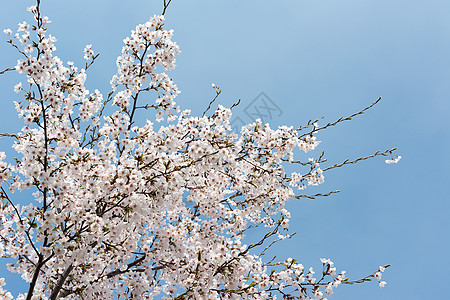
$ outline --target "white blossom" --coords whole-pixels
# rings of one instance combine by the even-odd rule
[[[398,156],[395,158],[393,158],[385,160],[385,161],[387,164],[398,163],[398,162],[402,157],[403,156]]]

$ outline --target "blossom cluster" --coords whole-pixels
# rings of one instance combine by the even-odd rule
[[[319,143],[312,133],[303,137],[292,127],[284,126],[274,129],[258,120],[243,127],[240,133],[231,132],[231,109],[221,106],[210,116],[192,117],[189,110],[180,112],[173,101],[179,92],[172,80],[164,71],[173,69],[179,48],[172,40],[173,32],[163,29],[164,16],[155,16],[144,24],[138,25],[124,41],[122,53],[117,60],[117,73],[111,80],[113,90],[106,98],[98,89],[91,93],[85,86],[88,68],[97,57],[89,44],[83,51],[87,66],[79,70],[72,61],[65,64],[54,54],[56,38],[47,33],[48,18],[40,16],[39,6],[29,7],[38,25],[19,24],[18,33],[12,36],[12,30],[5,30],[9,40],[26,57],[17,61],[16,71],[26,76],[28,85],[20,83],[13,88],[24,99],[15,103],[19,118],[23,119],[24,125],[20,132],[10,136],[16,139],[13,148],[21,156],[15,165],[4,163],[5,155],[0,152],[0,181],[10,188],[2,190],[0,212],[0,256],[14,258],[8,269],[21,275],[30,285],[28,293],[20,294],[17,299],[112,299],[151,299],[162,296],[168,299],[273,299],[279,294],[298,299],[322,299],[341,284],[350,282],[343,272],[338,273],[330,260],[323,259],[323,276],[317,279],[312,268],[307,270],[293,259],[276,263],[263,261],[261,251],[271,240],[287,238],[290,214],[285,207],[287,201],[296,196],[292,187],[303,189],[308,185],[317,185],[325,182],[319,159],[311,159],[304,163],[305,171],[287,174],[283,166],[286,161],[292,162],[296,147],[306,153],[316,148]],[[150,120],[138,125],[135,111],[151,107],[157,110],[156,120],[160,121],[168,114],[167,124],[156,127]],[[271,229],[255,243],[246,244],[243,239],[249,229],[261,225]],[[21,190],[33,190],[33,202],[20,206],[11,197]],[[140,94],[152,90],[158,94],[154,104],[142,105]],[[0,278],[0,296],[10,300],[12,295],[3,290],[4,281]],[[104,108],[110,101],[117,110],[107,115]],[[383,285],[380,270],[366,278],[374,277]]]
[[[164,113],[169,114],[175,107],[174,98],[179,94],[179,90],[170,77],[165,72],[159,73],[155,72],[159,66],[166,70],[172,70],[175,66],[175,56],[180,52],[177,44],[171,40],[173,34],[173,30],[168,31],[163,29],[164,16],[155,16],[147,22],[139,25],[131,32],[131,36],[124,39],[124,45],[122,51],[122,55],[117,58],[117,74],[112,77],[111,84],[114,89],[121,86],[125,89],[114,97],[114,102],[125,111],[139,92],[153,90],[157,92],[159,96],[153,106],[160,111],[157,117],[158,122],[162,120]],[[147,81],[149,86],[144,86]]]

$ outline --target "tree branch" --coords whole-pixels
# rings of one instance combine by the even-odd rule
[[[314,128],[313,130],[298,137],[301,138],[310,135],[311,135],[321,130],[325,129],[329,127],[334,126],[341,122],[350,120],[354,117],[363,114],[363,113],[371,108],[378,103],[381,99],[381,97],[380,97],[370,105],[366,107],[360,111],[353,114],[347,117],[342,117],[335,121],[336,122],[328,123],[321,127]],[[300,127],[300,128],[296,130],[301,130],[305,127]]]
[[[387,156],[397,149],[398,148],[390,148],[392,149],[388,149],[383,152],[377,151],[373,154],[365,157],[360,157],[354,160],[351,160],[347,159],[341,163],[330,166],[322,170],[324,171],[324,172],[331,169],[341,167],[345,165],[351,164],[355,164],[360,161],[365,160],[376,157],[377,156]]]
[[[8,68],[2,71],[0,71],[0,75],[6,73],[6,72],[15,70],[15,68]]]
[[[216,100],[221,93],[221,90],[216,90],[216,94],[215,96],[210,102],[208,106],[204,112],[203,111],[202,117],[205,116],[206,112],[211,108],[211,106]]]
[[[51,294],[50,299],[51,300],[56,300],[59,293],[65,281],[70,273],[73,269],[73,264],[70,264],[68,267],[61,276],[58,281]]]
[[[163,4],[164,6],[162,13],[162,15],[165,15],[166,11],[170,4],[172,0],[164,0]]]

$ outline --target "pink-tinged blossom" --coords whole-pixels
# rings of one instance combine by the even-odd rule
[[[22,87],[22,83],[21,82],[19,83],[18,84],[14,86],[14,91],[15,93],[19,93],[21,91]]]
[[[399,160],[403,157],[401,156],[397,156],[396,158],[392,158],[384,161],[388,164],[397,163],[399,162]]]
[[[84,49],[84,59],[87,60],[94,58],[94,51],[92,50],[92,46],[90,43],[88,46],[87,44],[85,48]]]

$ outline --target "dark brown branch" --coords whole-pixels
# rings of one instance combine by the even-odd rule
[[[242,99],[238,99],[238,101],[233,104],[230,108],[230,109],[234,109],[233,108],[238,106],[240,104],[241,100]]]
[[[265,255],[266,251],[270,248],[276,243],[280,241],[285,240],[284,236],[283,238],[279,238],[275,240],[274,240],[268,245],[264,248],[264,250],[257,256],[261,256],[260,257]],[[296,236],[296,232],[293,233],[288,235],[287,234],[287,238],[292,238],[295,234]],[[266,264],[269,264],[277,257],[275,256],[274,256],[271,261],[270,261]]]
[[[107,274],[106,275],[107,278],[110,278],[115,276],[121,274],[125,273],[131,269],[129,268],[131,268],[137,265],[143,261],[146,257],[145,253],[143,256],[128,264],[127,265],[127,269],[125,270],[121,270],[120,268],[113,271]]]
[[[17,139],[18,141],[20,138],[18,135],[14,134],[4,133],[0,133],[0,137],[12,137]]]
[[[6,73],[6,72],[15,70],[15,68],[8,68],[2,71],[0,71],[0,75]]]
[[[23,221],[19,212],[17,208],[10,199],[7,194],[3,187],[1,187],[2,192],[1,196],[3,196],[13,207],[17,216],[18,216],[20,223],[23,224]]]
[[[73,266],[71,263],[61,276],[55,286],[50,296],[50,300],[56,300],[60,291],[61,290],[64,283],[67,278],[72,270],[73,270]]]
[[[133,106],[131,110],[131,113],[126,112],[129,116],[129,124],[127,130],[129,131],[131,128],[134,122],[133,118],[136,110],[137,108],[137,103],[140,91],[138,91],[133,97],[132,95],[133,102]],[[143,72],[143,64],[145,56],[147,52],[151,45],[152,44],[146,44],[145,48],[140,58],[139,57],[140,64],[139,68],[139,73],[138,77],[140,77],[144,75]],[[119,148],[120,153],[122,153],[123,149],[121,151]]]
[[[162,13],[162,15],[165,15],[166,11],[170,4],[172,0],[166,1],[168,0],[164,0],[163,4],[164,6]]]
[[[221,90],[216,90],[216,95],[210,102],[208,106],[204,112],[203,111],[202,117],[205,116],[206,112],[211,108],[211,106],[216,100],[221,93]]]
[[[26,300],[31,300],[34,292],[34,288],[36,284],[37,280],[39,276],[40,271],[44,264],[42,255],[39,255],[38,264],[37,262],[36,268],[33,275],[32,279],[30,283],[29,289],[28,291]]]

